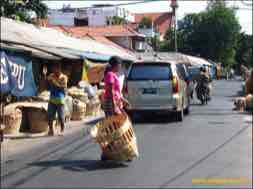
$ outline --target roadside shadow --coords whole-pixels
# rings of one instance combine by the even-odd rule
[[[192,103],[191,106],[203,106],[204,108],[204,105],[200,103]]]
[[[53,160],[51,161],[42,161],[29,164],[29,166],[33,166],[45,168],[59,167],[66,170],[73,171],[77,172],[102,170],[109,169],[113,169],[127,167],[127,164],[122,163],[118,162],[114,162],[110,161],[105,162],[98,160]]]
[[[151,114],[138,114],[138,116],[131,117],[131,121],[135,124],[144,124],[142,123],[151,124],[162,124],[166,123],[166,124],[175,122],[173,115],[167,114],[168,115],[164,114],[153,114],[149,113]]]

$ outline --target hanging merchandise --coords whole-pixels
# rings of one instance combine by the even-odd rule
[[[87,60],[84,60],[83,65],[82,76],[82,80],[87,81],[88,81],[88,74],[87,76],[88,69],[88,65]]]

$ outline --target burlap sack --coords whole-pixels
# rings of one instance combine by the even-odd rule
[[[44,91],[42,91],[42,92],[38,94],[37,99],[38,100],[46,102],[48,102],[50,97],[50,92],[46,90]]]
[[[83,120],[85,118],[86,112],[86,104],[83,102],[77,99],[74,99],[73,102],[73,110],[71,116],[71,120]]]
[[[70,121],[73,110],[73,98],[70,96],[66,96],[65,99],[64,107],[65,113],[65,120],[66,122]]]
[[[253,109],[253,95],[252,94],[248,94],[246,97],[246,109],[251,110]]]
[[[251,77],[250,77],[246,80],[245,85],[245,92],[246,96],[248,94],[253,94],[253,78]]]
[[[96,97],[88,101],[87,105],[86,103],[87,107],[86,112],[86,116],[94,116],[99,115],[99,114],[101,110],[101,105],[100,101],[98,97]]]
[[[76,87],[72,87],[68,89],[67,94],[73,98],[77,99],[85,103],[89,102],[88,101],[88,96],[84,91],[83,89],[80,89]]]

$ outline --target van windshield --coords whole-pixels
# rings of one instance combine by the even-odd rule
[[[169,64],[154,63],[142,64],[144,63],[139,63],[133,65],[129,75],[128,80],[169,80],[172,78],[172,74],[171,69]]]

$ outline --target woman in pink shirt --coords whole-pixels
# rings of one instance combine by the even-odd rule
[[[114,56],[110,59],[109,64],[109,68],[105,74],[104,83],[105,81],[105,92],[103,98],[103,108],[106,115],[107,116],[109,116],[117,114],[121,114],[123,109],[124,104],[128,104],[128,103],[123,97],[121,93],[120,86],[120,82],[117,74],[120,70],[122,61],[121,60],[119,57]]]
[[[119,78],[117,74],[120,70],[121,66],[121,59],[118,57],[112,57],[109,62],[109,67],[105,74],[104,80],[105,86],[105,91],[103,97],[103,109],[105,113],[106,117],[110,117],[110,116],[119,114],[123,113],[123,109],[124,105],[128,105],[128,101],[124,99],[121,93],[120,87],[120,83]],[[101,159],[103,161],[108,160],[104,152],[102,152]]]

